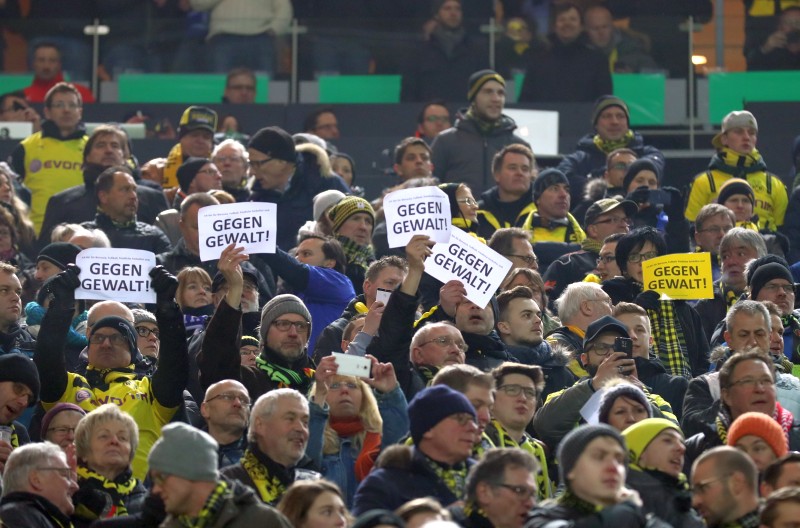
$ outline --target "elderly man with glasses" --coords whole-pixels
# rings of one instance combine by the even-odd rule
[[[706,451],[694,464],[692,472],[692,505],[702,517],[709,528],[734,526],[753,527],[759,526],[758,474],[755,466],[749,457],[740,450],[727,446],[723,446]]]
[[[218,467],[222,468],[239,462],[247,446],[246,432],[248,427],[250,407],[251,402],[246,389],[240,382],[233,380],[224,380],[210,386],[206,392],[205,398],[200,408],[201,413],[206,423],[206,431],[217,441],[219,458]]]

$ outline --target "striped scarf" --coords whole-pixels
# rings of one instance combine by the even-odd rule
[[[757,528],[761,526],[759,514],[757,509],[753,511],[748,513],[742,517],[732,522],[720,525],[720,528]]]
[[[335,240],[339,241],[345,254],[348,265],[353,264],[362,267],[365,271],[370,263],[375,260],[375,254],[372,245],[360,245],[347,237],[341,236],[337,236]]]
[[[91,520],[103,518],[109,518],[129,515],[124,501],[137,487],[138,481],[134,478],[130,469],[124,472],[112,481],[83,465],[79,465],[77,469],[79,486],[84,494],[89,489],[107,495],[110,499],[110,503],[106,503],[103,511],[93,511],[89,504],[76,501],[75,516],[87,520]]]
[[[311,368],[303,368],[301,372],[269,362],[260,355],[256,359],[256,366],[261,370],[266,373],[270,380],[277,383],[279,388],[292,388],[297,390],[303,394],[307,394],[315,374],[315,370]]]
[[[272,505],[276,504],[285,492],[292,480],[285,481],[278,475],[271,475],[269,469],[257,456],[253,451],[252,447],[248,447],[240,460],[240,463],[255,484],[255,489],[264,503]]]
[[[460,500],[466,497],[466,480],[468,472],[468,466],[463,462],[451,467],[445,467],[429,458],[424,457],[429,467],[446,486],[454,496]]]
[[[526,433],[524,433],[521,442],[516,442],[497,420],[493,420],[487,427],[485,433],[493,443],[494,447],[501,448],[507,447],[514,448],[518,448],[528,453],[538,460],[541,470],[536,476],[537,484],[537,496],[539,500],[543,500],[553,497],[552,483],[549,477],[548,466],[543,444]]]
[[[617,140],[605,140],[598,134],[594,136],[593,141],[594,145],[605,154],[607,154],[619,148],[627,147],[630,142],[634,139],[634,131],[628,130],[624,136]]]
[[[659,310],[647,310],[652,326],[652,336],[655,341],[659,358],[669,374],[689,379],[693,378],[688,358],[688,348],[682,328],[677,318],[672,300],[659,299]]]
[[[232,496],[232,491],[225,481],[220,481],[209,496],[199,514],[195,517],[189,517],[183,514],[177,518],[181,526],[188,528],[202,528],[213,525],[224,503],[224,500]]]

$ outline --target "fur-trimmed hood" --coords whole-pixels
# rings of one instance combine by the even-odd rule
[[[316,158],[319,169],[320,175],[324,177],[329,177],[333,175],[333,172],[329,156],[323,148],[311,143],[305,143],[296,146],[296,151],[299,153],[303,153],[312,154]]]

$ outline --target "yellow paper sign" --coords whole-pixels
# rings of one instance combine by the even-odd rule
[[[713,299],[713,284],[710,252],[699,253],[669,254],[642,262],[644,289],[656,291],[671,299],[680,300]]]

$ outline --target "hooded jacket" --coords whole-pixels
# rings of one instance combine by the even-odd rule
[[[513,133],[517,127],[512,118],[502,115],[494,128],[485,136],[475,122],[466,115],[468,109],[464,108],[458,112],[454,126],[440,133],[434,140],[432,146],[432,162],[434,166],[434,175],[444,182],[455,182],[467,184],[474,194],[479,194],[493,185],[491,166],[494,155],[504,147],[510,144],[522,144],[530,148],[529,143]]]
[[[498,187],[494,186],[480,195],[479,206],[480,208],[477,213],[479,222],[478,235],[488,241],[496,230],[503,228],[521,227],[528,215],[536,207],[533,201],[532,188],[520,198],[511,202],[500,201]]]

